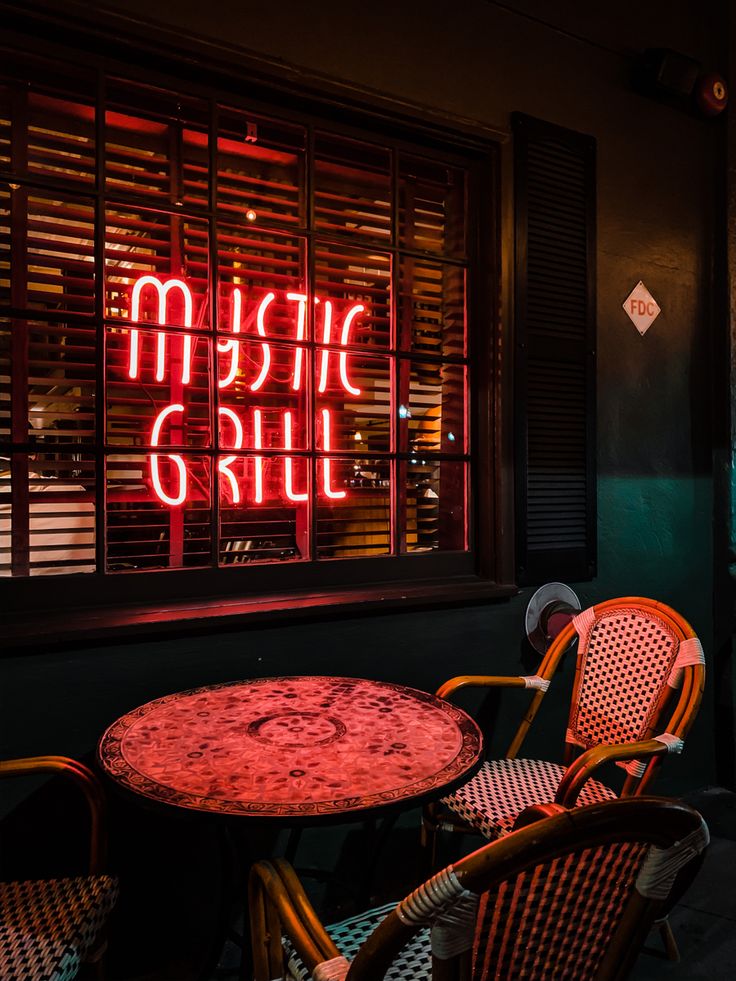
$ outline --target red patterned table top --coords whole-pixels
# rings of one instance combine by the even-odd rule
[[[472,718],[450,703],[419,690],[382,682],[337,677],[287,677],[250,680],[195,689],[153,700],[118,719],[103,735],[98,750],[101,766],[118,783],[150,799],[200,811],[265,818],[309,818],[346,815],[392,804],[435,798],[471,775],[481,759],[482,737]]]

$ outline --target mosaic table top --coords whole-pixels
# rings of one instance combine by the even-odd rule
[[[348,815],[394,804],[437,798],[472,774],[480,761],[482,738],[475,721],[454,705],[425,692],[389,683],[350,678],[322,677],[283,677],[251,680],[199,688],[156,699],[122,716],[102,736],[98,750],[101,766],[117,783],[150,799],[195,810],[254,817],[292,819]]]

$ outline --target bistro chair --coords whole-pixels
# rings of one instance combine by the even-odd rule
[[[664,604],[640,597],[626,597],[601,603],[576,615],[552,643],[536,675],[530,677],[458,676],[443,684],[437,694],[446,698],[465,687],[504,687],[532,689],[532,699],[504,758],[486,762],[474,777],[440,802],[425,809],[423,835],[434,865],[437,830],[477,832],[492,840],[510,832],[520,812],[531,805],[553,801],[567,808],[617,798],[617,793],[592,775],[605,763],[614,762],[626,772],[620,797],[641,795],[650,785],[665,755],[682,751],[684,738],[692,725],[701,700],[705,673],[703,649],[692,628],[680,615]],[[575,676],[564,750],[564,765],[549,761],[518,758],[518,753],[551,684],[560,659],[578,641]]]
[[[104,826],[104,799],[101,785],[93,773],[81,763],[64,757],[41,757],[0,761],[0,777],[55,773],[69,777],[83,793],[89,807],[91,821],[88,875],[70,878],[0,883],[0,978],[4,981],[70,981],[78,975],[81,966],[84,962],[95,977],[102,977],[102,958],[106,945],[105,924],[117,898],[117,880],[103,873],[106,849]]]
[[[422,981],[481,981],[521,978],[531,981],[620,981],[627,977],[651,926],[675,889],[697,872],[697,858],[708,844],[708,830],[699,813],[680,803],[650,797],[606,802],[568,811],[556,804],[533,808],[518,822],[524,826],[440,871],[398,904],[389,904],[324,928],[291,867],[284,860],[257,863],[250,875],[250,909],[255,981],[279,978],[320,981]]]

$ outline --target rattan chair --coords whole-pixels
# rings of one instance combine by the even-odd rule
[[[539,981],[620,981],[627,977],[648,932],[678,882],[698,871],[696,860],[708,843],[708,830],[699,814],[681,803],[652,798],[639,798],[598,804],[569,811],[553,804],[531,809],[531,823],[439,872],[397,905],[392,903],[324,929],[291,867],[283,861],[257,863],[250,876],[250,909],[255,981],[289,977],[317,981],[422,981],[489,981],[493,979]],[[537,821],[539,812],[553,815]]]
[[[671,608],[647,598],[628,597],[604,602],[579,613],[556,638],[541,663],[538,675],[528,677],[464,676],[451,679],[437,693],[448,698],[463,687],[507,687],[532,689],[532,698],[505,758],[486,762],[471,780],[441,802],[425,809],[423,836],[434,865],[437,829],[479,832],[492,840],[509,832],[524,807],[552,801],[569,808],[617,798],[615,791],[592,776],[604,763],[613,762],[627,771],[620,797],[639,795],[649,787],[665,754],[680,753],[701,701],[705,674],[703,648],[689,624]],[[518,753],[543,700],[562,657],[578,641],[575,679],[564,751],[564,765],[544,760],[518,759]]]
[[[76,977],[83,962],[94,976],[102,977],[102,958],[105,948],[105,924],[117,898],[117,880],[102,873],[105,861],[104,798],[99,781],[85,765],[67,758],[51,756],[0,761],[0,777],[53,773],[68,776],[82,791],[89,807],[91,821],[88,875],[70,878],[0,883],[0,978],[4,981],[69,981]]]

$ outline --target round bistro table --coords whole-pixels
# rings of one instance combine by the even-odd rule
[[[98,757],[103,770],[119,785],[151,801],[200,812],[280,822],[290,826],[324,820],[336,822],[367,817],[441,797],[468,779],[481,764],[482,736],[475,722],[459,708],[433,695],[392,683],[340,677],[282,677],[248,680],[197,688],[150,701],[121,717],[108,728],[99,742]]]

